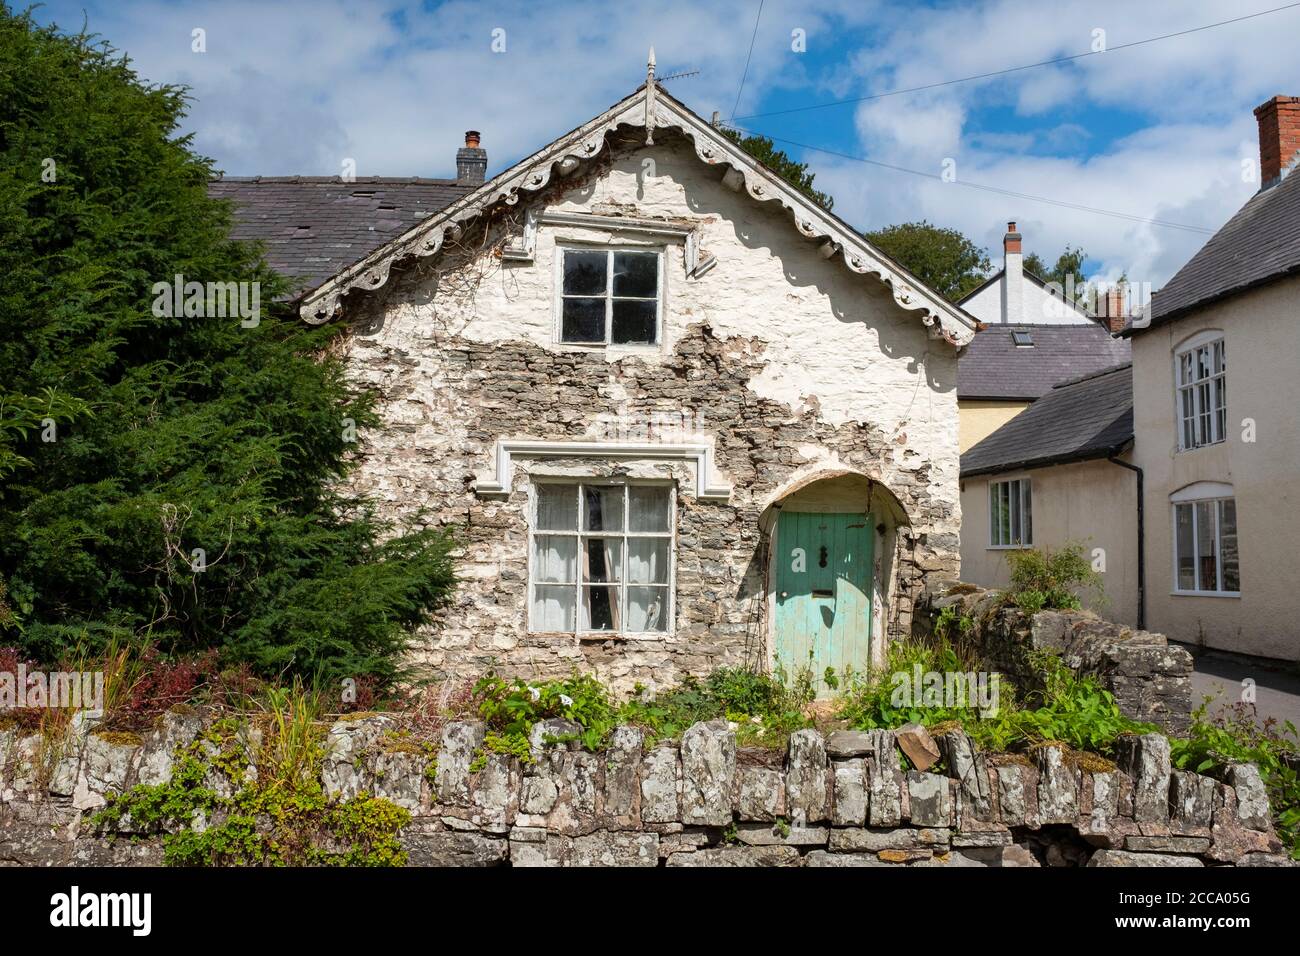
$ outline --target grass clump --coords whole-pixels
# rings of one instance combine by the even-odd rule
[[[386,800],[363,794],[345,801],[328,798],[320,781],[325,753],[325,727],[317,720],[321,713],[321,696],[297,683],[293,687],[272,690],[254,713],[222,718],[193,743],[176,751],[171,778],[164,784],[139,786],[111,800],[93,819],[97,827],[163,834],[164,863],[173,866],[401,866],[406,860],[397,835],[410,819],[409,813]]]
[[[1026,613],[1032,614],[1044,609],[1077,610],[1082,607],[1079,591],[1091,591],[1100,596],[1102,592],[1101,578],[1085,556],[1083,544],[1072,542],[1056,550],[1030,548],[1007,552],[1006,557],[1010,570],[1009,598]]]

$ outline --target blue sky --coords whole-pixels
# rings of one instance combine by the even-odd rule
[[[1218,227],[1257,187],[1245,165],[1258,156],[1253,108],[1276,93],[1300,94],[1300,59],[1294,55],[1300,7],[1125,50],[1113,47],[1280,6],[1286,1],[1114,0],[911,2],[765,0],[756,36],[757,0],[647,0],[643,2],[404,2],[400,0],[73,0],[52,0],[37,15],[75,29],[83,21],[130,57],[147,80],[190,85],[195,102],[188,124],[198,147],[229,174],[338,174],[345,159],[355,159],[358,174],[450,176],[464,129],[480,129],[493,173],[608,107],[643,81],[647,46],[655,44],[660,72],[701,71],[668,87],[701,114],[731,117],[752,37],[753,53],[737,112],[743,127],[832,152],[784,147],[816,170],[818,186],[835,196],[835,211],[864,230],[921,218],[963,230],[998,259],[1006,220],[1016,219],[1029,249],[1051,259],[1068,244],[1088,251],[1090,272],[1161,285],[1207,236],[969,188],[972,183],[1206,229]],[[758,115],[917,86],[1090,51],[1100,30],[1110,51],[1067,63],[914,93],[779,115]],[[958,184],[857,163],[835,152],[937,174],[951,161]],[[206,53],[191,49],[195,28],[205,30]],[[504,37],[504,51],[493,52],[493,37]]]

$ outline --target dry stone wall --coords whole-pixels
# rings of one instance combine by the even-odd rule
[[[1234,765],[1222,780],[1170,768],[1168,739],[1154,733],[1122,739],[1115,770],[1083,771],[1057,746],[1043,746],[1028,758],[979,754],[959,729],[938,737],[944,773],[906,770],[894,731],[797,731],[784,753],[738,748],[733,731],[724,720],[695,724],[678,742],[649,744],[638,727],[618,727],[602,753],[585,752],[571,740],[578,726],[558,719],[534,726],[528,760],[484,751],[485,725],[475,721],[445,726],[434,757],[410,748],[389,748],[394,718],[380,715],[332,724],[322,782],[338,800],[369,793],[406,808],[413,815],[400,836],[411,866],[1069,866],[1147,866],[1284,865],[1260,774],[1253,765]],[[173,752],[198,738],[204,723],[189,712],[167,714],[159,728],[135,744],[88,732],[58,763],[50,783],[38,785],[39,738],[1,733],[0,862],[19,865],[158,864],[161,838],[97,832],[89,821],[94,810],[136,783],[168,780]]]
[[[1122,713],[1135,720],[1156,723],[1175,735],[1188,729],[1192,707],[1192,656],[1182,647],[1170,644],[1164,635],[1105,621],[1089,611],[1042,611],[1030,616],[1014,606],[1005,605],[1003,592],[963,584],[956,593],[927,591],[920,604],[924,609],[915,622],[921,630],[932,629],[936,616],[947,609],[973,623],[960,639],[974,648],[991,669],[1004,673],[1022,690],[1041,688],[1041,678],[1031,659],[1033,651],[1052,651],[1077,673],[1092,676],[1113,695]]]

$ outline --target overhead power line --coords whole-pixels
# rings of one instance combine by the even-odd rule
[[[741,97],[746,80],[761,17],[764,0],[760,0],[755,20],[754,28],[751,37],[751,41],[747,55],[743,72],[735,103],[733,106],[732,118],[734,119]]]
[[[1300,1],[1266,10],[1162,35],[1108,47],[1102,50],[1095,50],[969,76],[857,97],[737,117],[733,108],[732,120],[743,120],[790,114],[864,102],[899,95],[914,93],[1068,62],[1119,51],[1228,25],[1300,7]]]
[[[1214,234],[1212,229],[1158,219],[1020,192],[996,186],[957,179],[947,180],[940,174],[915,169],[782,138],[758,131],[743,128],[727,122],[722,124],[743,134],[761,136],[779,143],[899,172],[1015,198],[1042,203],[1134,222],[1147,224],[1207,235]]]

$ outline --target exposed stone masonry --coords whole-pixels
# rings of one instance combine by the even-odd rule
[[[912,523],[898,534],[895,562],[900,586],[888,623],[896,634],[909,630],[913,598],[930,574],[953,581],[959,561],[956,504],[931,482],[929,462],[906,446],[906,436],[889,435],[867,423],[827,424],[812,399],[796,411],[756,394],[748,385],[764,366],[764,345],[754,338],[717,338],[706,325],[696,324],[678,341],[670,357],[607,359],[602,353],[548,350],[520,340],[483,343],[452,336],[420,344],[415,356],[378,338],[354,337],[349,366],[360,380],[386,396],[385,430],[370,437],[356,486],[400,514],[427,508],[436,523],[458,529],[463,545],[458,560],[461,580],[453,603],[426,630],[420,658],[442,675],[467,676],[495,666],[504,673],[539,678],[590,670],[623,692],[638,681],[659,686],[727,664],[766,663],[764,581],[766,556],[758,519],[764,502],[808,462],[806,448],[827,449],[844,464],[876,478],[897,497]],[[506,499],[481,499],[471,487],[499,437],[598,438],[610,422],[662,421],[665,415],[685,415],[716,442],[716,466],[735,486],[727,504],[695,500],[690,465],[582,464],[602,474],[677,478],[676,632],[661,640],[578,641],[573,635],[527,633],[527,487],[530,471],[544,463],[517,461],[513,493]]]

